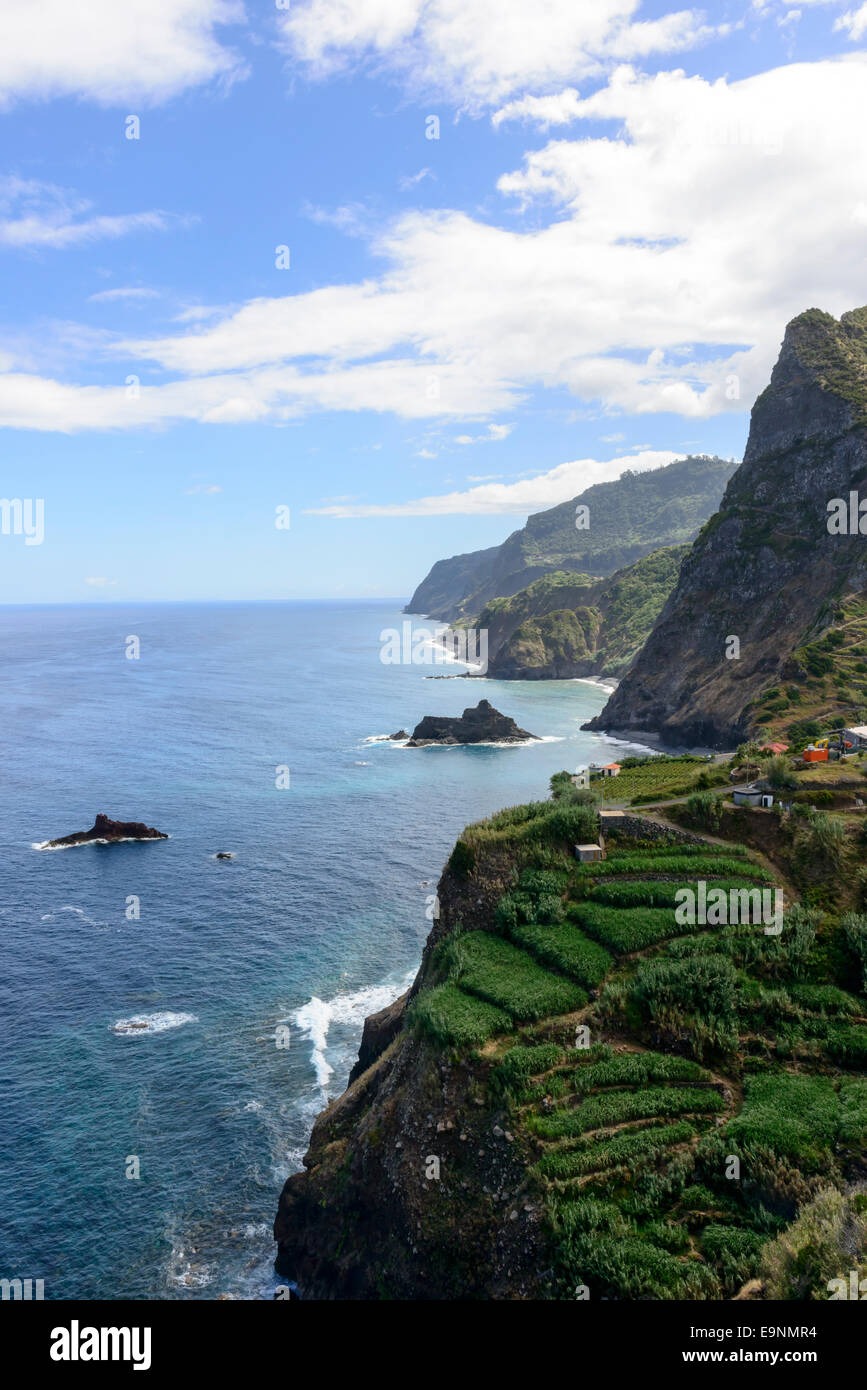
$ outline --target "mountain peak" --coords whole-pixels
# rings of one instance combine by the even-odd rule
[[[680,570],[679,582],[636,661],[592,727],[658,733],[669,742],[729,743],[753,731],[760,712],[756,703],[778,680],[788,683],[781,709],[794,700],[799,712],[829,713],[840,706],[833,689],[826,689],[803,654],[835,624],[849,601],[860,602],[867,586],[863,536],[857,533],[832,534],[827,524],[829,506],[867,484],[867,307],[853,310],[838,319],[815,307],[794,318],[787,328],[771,380],[754,405],[744,462],[733,476],[717,513],[705,526]],[[854,662],[855,630],[839,638]]]

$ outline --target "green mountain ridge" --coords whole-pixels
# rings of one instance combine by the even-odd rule
[[[449,622],[474,619],[494,598],[510,597],[544,575],[560,571],[606,578],[656,549],[690,542],[718,505],[726,484],[737,464],[712,456],[691,456],[646,472],[627,471],[616,480],[591,486],[572,500],[533,515],[501,545],[438,561],[417,589],[404,610]],[[576,507],[588,507],[590,525],[585,529],[576,528]]]
[[[690,547],[686,545],[658,549],[606,579],[559,571],[548,574],[511,596],[491,600],[473,624],[488,633],[488,676],[499,679],[567,679],[597,674],[619,677],[634,659],[651,630],[677,580],[678,571]]]

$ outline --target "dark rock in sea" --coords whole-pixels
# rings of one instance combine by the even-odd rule
[[[134,839],[138,840],[168,838],[168,835],[140,822],[124,822],[112,820],[99,812],[91,829],[50,840],[47,845],[51,848],[86,843],[92,841],[117,841]]]
[[[407,747],[420,747],[436,744],[446,745],[484,743],[516,743],[539,737],[519,728],[513,719],[500,713],[486,700],[481,700],[475,708],[466,708],[460,718],[437,716],[426,716],[415,728]]]
[[[409,735],[406,730],[402,729],[389,736],[389,741],[396,741],[408,739]]]
[[[234,858],[234,853],[230,852],[217,852],[214,858],[221,860],[230,860]]]

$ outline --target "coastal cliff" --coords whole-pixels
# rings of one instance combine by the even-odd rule
[[[829,506],[837,499],[849,507],[850,494],[867,485],[867,308],[844,314],[840,320],[814,308],[789,323],[770,383],[753,406],[749,439],[743,462],[730,481],[718,511],[703,528],[681,568],[678,583],[639,656],[603,710],[585,728],[654,733],[667,742],[731,746],[788,709],[789,721],[811,713],[857,718],[867,693],[851,687],[862,653],[867,559],[856,516],[854,533],[829,528]],[[837,679],[837,693],[818,684],[834,670],[840,648],[850,649],[844,680]],[[757,704],[765,693],[780,697],[779,683],[789,684],[781,705],[770,704],[763,720]]]
[[[690,547],[676,546],[657,550],[604,580],[560,571],[543,577],[511,597],[491,600],[479,616],[476,626],[488,634],[488,676],[495,679],[570,679],[596,675],[620,677],[634,659],[649,634],[677,580],[679,568]]]
[[[759,926],[723,931],[679,924],[672,913],[678,882],[700,879],[718,890],[774,883],[768,867],[736,844],[724,845],[660,821],[629,815],[606,820],[606,862],[577,862],[571,846],[599,836],[597,816],[563,777],[555,800],[508,809],[462,833],[438,887],[439,910],[411,991],[367,1022],[361,1054],[346,1091],[317,1117],[303,1169],[284,1185],[275,1224],[278,1274],[298,1285],[304,1299],[716,1299],[738,1297],[820,1297],[828,1255],[867,1272],[867,1230],[852,1185],[864,1176],[867,1145],[867,1006],[857,940],[867,921],[825,920],[821,955],[812,954],[820,915],[791,903],[781,936],[766,936]],[[836,1204],[829,1246],[813,1250],[814,1204]]]
[[[500,545],[438,561],[416,589],[405,610],[449,622],[472,621],[492,599],[512,596],[542,577],[560,571],[578,576],[609,576],[661,547],[680,545],[692,540],[718,505],[735,463],[711,456],[691,456],[643,473],[627,470],[616,480],[591,486],[574,499],[533,515]],[[584,508],[583,525],[578,522],[578,508]]]

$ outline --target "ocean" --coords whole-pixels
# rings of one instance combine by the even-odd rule
[[[602,707],[606,692],[590,683],[426,679],[454,667],[382,664],[380,633],[405,621],[396,601],[102,605],[0,608],[4,658],[0,705],[3,729],[0,1016],[4,1043],[0,1057],[0,1277],[44,1279],[46,1299],[269,1298],[273,1291],[271,1227],[282,1181],[299,1168],[315,1113],[345,1086],[365,1018],[405,989],[418,966],[439,873],[462,826],[504,806],[546,796],[552,772],[609,756],[614,740],[581,732],[579,725]],[[380,739],[431,714],[457,714],[483,697],[545,741],[524,746],[408,749]],[[45,840],[91,826],[97,813],[156,826],[169,840],[43,850]]]

